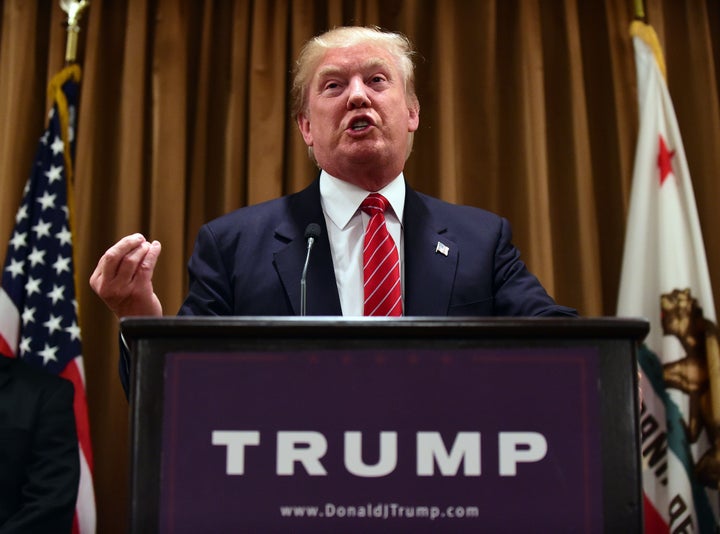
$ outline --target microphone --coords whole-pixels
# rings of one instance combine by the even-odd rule
[[[306,292],[306,280],[311,250],[315,242],[321,233],[321,227],[316,223],[309,223],[306,228],[304,236],[307,242],[307,250],[303,269],[300,282],[301,295],[300,296],[300,316],[306,316],[306,301],[307,297]]]

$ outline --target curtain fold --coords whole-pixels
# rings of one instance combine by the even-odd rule
[[[199,225],[230,210],[302,189],[318,173],[289,114],[288,90],[295,58],[306,39],[335,25],[370,24],[405,32],[416,45],[420,125],[405,173],[413,188],[449,201],[483,207],[509,218],[524,259],[558,301],[589,315],[614,315],[637,130],[635,67],[628,29],[633,16],[633,0],[475,0],[246,0],[197,2],[193,0],[93,0],[81,23],[79,61],[83,69],[75,170],[76,244],[80,313],[96,469],[99,532],[126,532],[128,453],[127,405],[117,379],[117,323],[86,282],[103,252],[122,236],[138,231],[164,244],[153,282],[168,315],[177,312],[187,287],[185,268]],[[668,83],[680,124],[695,191],[716,300],[720,304],[720,242],[715,235],[720,224],[720,84],[720,5],[714,0],[646,0],[648,18],[660,37],[668,67]],[[47,108],[46,83],[63,64],[65,37],[58,3],[6,0],[0,4],[0,252],[2,261]]]

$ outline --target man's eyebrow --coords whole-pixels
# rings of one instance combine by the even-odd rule
[[[379,58],[370,58],[361,64],[361,70],[381,69],[388,70],[390,65],[386,60]],[[330,77],[344,73],[347,69],[344,67],[336,65],[327,65],[319,69],[317,75],[318,78],[325,78]]]

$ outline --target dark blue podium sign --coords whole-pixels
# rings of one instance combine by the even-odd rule
[[[124,334],[134,340],[132,530],[167,532],[231,531],[236,532],[582,532],[640,531],[642,525],[634,342],[647,329],[644,322],[612,320],[471,320],[405,319],[392,321],[317,319],[176,319],[123,321]]]

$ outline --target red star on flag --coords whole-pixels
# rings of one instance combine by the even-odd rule
[[[660,170],[660,185],[662,186],[668,175],[673,173],[671,160],[675,155],[675,151],[668,151],[664,137],[660,133],[659,141],[658,166]]]

